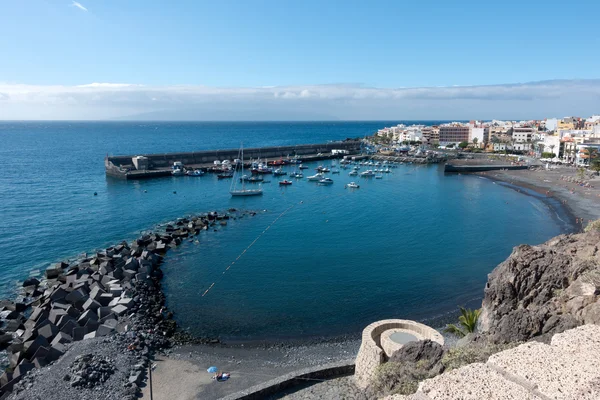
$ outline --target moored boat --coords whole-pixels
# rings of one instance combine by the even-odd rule
[[[283,186],[292,185],[293,182],[292,181],[284,180],[279,182],[279,185]]]
[[[346,187],[351,188],[359,188],[360,186],[354,182],[350,182],[349,184],[345,185]]]
[[[240,177],[241,185],[241,189],[238,189],[236,186],[237,183],[235,179],[233,180],[230,188],[230,192],[231,196],[235,197],[248,196],[263,195],[262,188],[252,189],[246,189],[245,185],[246,181],[243,179],[245,175],[243,174],[244,170],[243,159],[244,161],[243,152],[243,143],[240,148],[240,155],[239,159],[242,160],[241,165],[241,179]],[[237,170],[234,171],[237,173]]]
[[[360,172],[360,176],[365,177],[370,177],[375,176],[375,173],[371,170],[367,170],[365,171],[361,173]]]
[[[283,169],[281,168],[279,168],[273,171],[273,173],[274,176],[280,176],[287,175],[287,172],[283,171]]]
[[[330,185],[334,183],[334,181],[330,178],[324,178],[318,181],[318,185]]]
[[[322,173],[318,173],[312,176],[309,176],[307,179],[310,181],[318,181],[324,178],[324,175]]]

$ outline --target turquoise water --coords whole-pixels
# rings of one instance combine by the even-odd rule
[[[242,140],[246,147],[320,142],[362,136],[394,122],[295,123],[26,123],[0,122],[0,294],[9,295],[26,275],[38,273],[53,262],[137,236],[141,231],[188,214],[232,207],[259,211],[256,216],[233,221],[217,232],[204,232],[197,243],[186,243],[166,257],[164,285],[170,307],[174,309],[179,323],[199,334],[216,335],[231,339],[257,339],[342,334],[356,332],[375,319],[398,317],[432,321],[454,311],[458,304],[478,304],[488,272],[509,254],[513,246],[522,243],[538,243],[570,228],[565,215],[557,214],[539,199],[477,177],[456,175],[445,176],[438,166],[402,166],[380,180],[333,175],[334,185],[325,188],[304,180],[282,189],[274,182],[265,184],[263,197],[232,199],[228,193],[230,181],[218,181],[215,176],[168,178],[135,182],[124,182],[104,177],[103,157],[107,154],[128,154],[237,147]],[[223,271],[256,239],[255,244],[223,275]],[[359,180],[360,190],[344,189],[343,184]],[[203,298],[202,293],[214,282],[213,288]]]

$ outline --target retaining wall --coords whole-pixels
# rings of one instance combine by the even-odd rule
[[[354,360],[347,360],[340,362],[327,364],[319,366],[307,368],[292,372],[277,378],[252,387],[248,389],[224,397],[219,400],[259,400],[298,385],[303,384],[312,379],[329,379],[337,377],[351,375],[354,371]]]
[[[410,320],[391,319],[378,321],[369,325],[363,330],[361,346],[356,360],[355,373],[355,381],[357,386],[364,389],[368,386],[375,372],[376,368],[387,360],[385,353],[381,345],[381,334],[387,330],[394,329],[403,329],[407,331],[417,333],[419,337],[437,342],[443,345],[444,341],[442,335],[432,328],[426,325]]]

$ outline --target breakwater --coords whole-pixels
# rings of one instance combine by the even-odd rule
[[[105,161],[105,169],[108,176],[116,177],[122,179],[142,179],[170,175],[172,164],[178,161],[191,168],[208,168],[216,161],[233,160],[239,157],[239,149],[227,149],[225,150],[212,150],[193,152],[154,154],[145,154],[114,156],[106,156]],[[316,144],[303,144],[299,145],[251,148],[244,149],[244,160],[257,159],[277,159],[287,157],[301,157],[313,161],[335,157],[339,157],[345,154],[355,154],[360,151],[361,141],[352,139],[347,140]],[[335,150],[343,151],[337,154]]]
[[[31,370],[43,367],[57,360],[66,353],[72,343],[84,340],[116,335],[116,339],[110,343],[121,345],[120,351],[130,351],[142,358],[143,364],[132,364],[128,382],[136,388],[143,381],[143,372],[151,350],[170,345],[169,338],[175,334],[176,324],[171,313],[164,306],[165,298],[161,289],[162,270],[161,265],[163,258],[168,251],[201,232],[227,225],[228,219],[242,217],[247,214],[231,210],[226,215],[215,212],[178,220],[159,231],[145,234],[130,243],[125,241],[74,261],[64,261],[53,265],[46,269],[42,280],[32,277],[23,282],[22,296],[15,301],[7,300],[2,301],[3,320],[3,331],[0,337],[0,346],[8,351],[9,366],[0,378],[0,395],[24,388],[19,383]],[[72,387],[91,387],[103,382],[101,376],[110,375],[117,367],[108,365],[106,360],[102,360],[101,370],[96,378],[79,375],[63,379]],[[99,363],[94,358],[83,355],[76,362],[90,364]]]

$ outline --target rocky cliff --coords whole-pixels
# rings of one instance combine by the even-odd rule
[[[541,245],[535,246],[523,245],[515,247],[510,257],[498,266],[488,277],[479,323],[479,332],[489,335],[490,340],[497,342],[524,341],[538,336],[547,337],[582,324],[600,323],[600,255],[598,248],[600,241],[600,231],[592,230],[585,233],[558,236]]]

